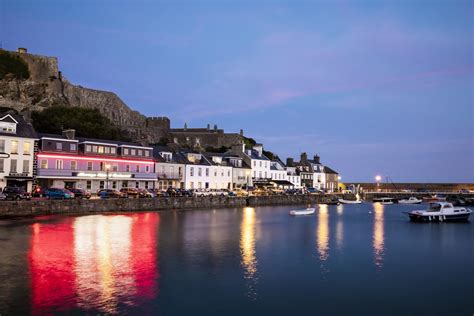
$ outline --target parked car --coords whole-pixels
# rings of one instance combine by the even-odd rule
[[[138,194],[138,196],[141,198],[152,198],[153,196],[147,189],[139,188],[138,190],[137,188]]]
[[[48,188],[44,190],[44,196],[49,199],[73,199],[74,197],[74,193],[66,189],[58,188]]]
[[[38,186],[37,187],[36,186],[32,192],[32,197],[45,197],[46,192],[46,188],[45,188]]]
[[[124,193],[125,197],[139,198],[139,193],[137,189],[135,188],[121,188],[120,191],[123,195]]]
[[[0,192],[0,200],[6,200],[6,195],[4,194],[2,193],[4,192]]]
[[[24,188],[20,187],[5,187],[2,192],[5,196],[5,200],[30,200],[31,196]]]
[[[127,196],[126,194],[122,192],[115,189],[100,189],[97,194],[101,199],[112,198],[126,198]]]
[[[75,198],[82,199],[82,198],[89,199],[91,198],[91,193],[88,191],[82,189],[72,188],[68,190],[73,193],[74,193]]]

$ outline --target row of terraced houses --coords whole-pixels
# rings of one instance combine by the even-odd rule
[[[22,116],[11,112],[0,114],[0,188],[7,186],[21,186],[30,192],[36,185],[63,188],[78,188],[95,192],[102,188],[120,189],[124,187],[132,187],[165,190],[170,187],[188,189],[230,189],[267,186],[267,187],[292,188],[312,187],[327,191],[335,191],[338,187],[338,176],[336,172],[320,163],[318,155],[309,160],[304,152],[299,161],[288,158],[285,164],[282,160],[271,160],[263,154],[263,146],[259,144],[247,149],[244,144],[237,144],[224,153],[211,153],[179,148],[172,148],[155,146],[151,147],[125,142],[76,137],[74,130],[65,130],[61,135],[37,134],[31,124],[26,122]]]

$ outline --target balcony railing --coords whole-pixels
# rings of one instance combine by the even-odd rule
[[[157,172],[157,178],[161,180],[167,179],[172,180],[180,180],[184,177],[183,176],[181,173],[175,172]]]

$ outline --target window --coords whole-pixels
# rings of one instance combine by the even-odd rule
[[[126,165],[126,166],[125,170],[126,168],[126,172],[130,172],[130,165]]]
[[[256,178],[256,171],[253,171],[253,177]]]
[[[29,173],[29,165],[30,161],[28,160],[24,160],[23,163],[23,173]]]
[[[93,162],[89,161],[87,163],[87,169],[88,171],[92,171],[93,169]]]
[[[131,151],[131,155],[136,155],[136,150],[135,149],[131,149],[130,153]]]
[[[230,170],[228,170],[228,177],[230,177]]]
[[[56,150],[61,151],[62,149],[62,143],[58,142],[56,144]]]
[[[259,164],[260,167],[262,167],[262,161],[260,161]]]
[[[202,187],[202,182],[198,182],[198,189],[201,189]]]
[[[150,167],[147,165],[145,168],[145,172],[148,173],[150,172]]]
[[[194,189],[194,182],[190,182],[190,189]]]
[[[110,154],[110,152],[111,148],[109,147],[105,147],[105,152],[106,154]]]
[[[24,145],[23,150],[23,154],[26,155],[30,155],[31,144],[29,142],[25,142]]]
[[[135,183],[135,187],[138,188],[139,188],[139,183],[137,180]]]
[[[122,181],[122,187],[128,187],[128,181]]]
[[[48,160],[41,160],[40,164],[40,168],[43,169],[48,169]]]
[[[113,147],[111,148],[110,149],[110,153],[112,154],[116,154],[116,149],[117,148]]]
[[[104,181],[100,181],[99,184],[99,189],[104,189]]]
[[[202,169],[200,166],[198,169],[198,176],[202,176]]]
[[[98,146],[98,152],[99,154],[103,154],[104,152],[104,147],[102,146]]]
[[[70,150],[72,151],[76,151],[77,149],[77,148],[76,144],[70,144]]]
[[[63,160],[56,160],[56,169],[59,170],[63,169]]]
[[[11,141],[11,154],[18,154],[18,141]]]
[[[194,176],[194,167],[191,167],[190,170],[190,176]]]
[[[98,150],[98,146],[93,145],[92,148],[92,152],[96,153]]]
[[[256,164],[257,165],[255,160],[254,159],[253,164],[256,168]]]
[[[10,164],[10,172],[13,173],[17,173],[17,160],[15,159],[11,159]]]
[[[4,159],[0,159],[0,172],[4,172]]]
[[[6,140],[2,139],[0,141],[0,152],[5,152],[5,141]]]
[[[209,168],[206,168],[205,170],[206,172],[205,171],[206,176],[209,176]]]
[[[86,188],[87,190],[91,190],[91,181],[89,180],[87,181],[86,182]]]
[[[135,167],[136,172],[140,172],[140,165],[136,165],[136,169]]]
[[[145,188],[148,189],[149,187],[148,181],[146,181],[145,184]]]
[[[118,182],[114,181],[112,183],[112,188],[115,189],[117,188],[117,183]]]
[[[138,154],[139,156],[143,156],[143,150],[138,150]]]
[[[92,148],[90,145],[86,145],[86,152],[91,152]]]
[[[150,156],[150,152],[149,151],[145,151],[145,156],[148,157]]]
[[[115,163],[112,167],[112,171],[117,172],[118,170],[118,165],[116,164]]]
[[[129,149],[128,148],[124,148],[124,154],[127,155],[129,154]]]
[[[76,170],[77,168],[77,161],[74,161],[74,160],[70,162],[70,169],[72,170]]]

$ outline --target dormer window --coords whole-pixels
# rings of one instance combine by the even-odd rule
[[[61,151],[62,149],[62,143],[58,142],[56,144],[56,150]]]

